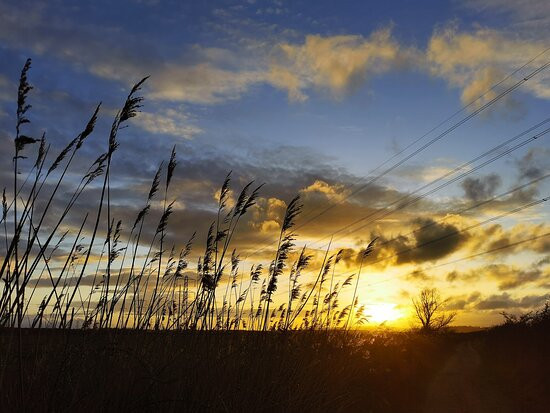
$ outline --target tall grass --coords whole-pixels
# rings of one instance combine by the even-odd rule
[[[304,246],[299,253],[295,251],[296,234],[292,229],[303,207],[298,196],[289,201],[281,223],[273,260],[265,270],[262,264],[253,265],[245,281],[239,253],[232,245],[244,216],[255,206],[263,186],[250,182],[244,185],[233,202],[231,172],[227,175],[221,187],[214,221],[210,225],[203,252],[194,269],[189,262],[195,235],[185,242],[180,251],[166,242],[175,203],[171,185],[178,165],[175,146],[166,163],[161,163],[154,176],[147,196],[132,225],[127,227],[113,215],[111,184],[119,144],[118,136],[138,113],[144,99],[139,93],[148,78],[144,78],[133,86],[113,120],[102,153],[91,163],[74,186],[67,179],[76,174],[75,161],[77,154],[93,135],[102,104],[97,105],[83,129],[57,155],[53,154],[45,135],[35,139],[24,132],[30,122],[29,95],[33,88],[28,79],[31,61],[27,60],[21,72],[18,91],[13,163],[13,189],[4,188],[2,194],[2,219],[5,255],[0,267],[0,277],[3,282],[0,300],[0,327],[100,328],[229,330],[236,329],[257,330],[322,329],[352,326],[364,320],[364,314],[356,309],[359,275],[356,280],[352,303],[340,310],[338,298],[343,289],[351,285],[353,276],[340,283],[335,269],[341,258],[341,252],[331,255],[329,246],[312,283],[301,282],[314,257]],[[84,193],[99,186],[99,195],[96,207],[80,216],[80,224],[63,233],[68,217],[80,213],[75,206]],[[288,272],[288,296],[278,303],[275,298],[281,279]],[[159,220],[155,223],[149,216],[157,197],[161,208]],[[35,159],[28,171],[23,171],[21,160],[30,157]],[[361,261],[372,249],[372,242],[361,255]],[[145,236],[149,227],[155,228],[150,239]],[[92,279],[91,287],[84,286],[82,281]],[[293,256],[298,256],[294,263],[289,262]],[[44,291],[43,282],[50,284]]]

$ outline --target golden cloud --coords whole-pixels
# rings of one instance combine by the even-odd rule
[[[383,29],[373,33],[367,38],[355,35],[342,35],[325,37],[318,35],[307,35],[304,43],[300,45],[285,43],[278,44],[279,53],[271,64],[268,79],[273,85],[287,90],[291,100],[304,100],[306,97],[303,90],[312,86],[329,90],[334,96],[339,97],[362,84],[369,75],[387,71],[397,62],[400,50],[400,46],[393,40],[389,29]]]
[[[152,98],[173,101],[186,101],[198,103],[214,103],[239,98],[252,85],[263,81],[266,75],[260,70],[226,70],[207,62],[194,65],[167,64],[151,78]]]
[[[315,180],[312,184],[308,186],[301,190],[301,193],[305,195],[306,197],[315,194],[321,194],[330,199],[334,201],[338,202],[344,199],[349,192],[349,190],[345,190],[344,185],[332,185],[324,181],[320,180]]]
[[[479,29],[471,33],[460,32],[454,23],[434,32],[429,42],[426,54],[427,63],[430,71],[433,75],[445,78],[452,86],[462,88],[461,98],[464,104],[468,103],[481,95],[494,84],[502,80],[506,74],[510,73],[524,65],[527,59],[533,58],[546,49],[544,42],[517,38],[500,31],[488,29]],[[542,73],[525,84],[525,88],[537,96],[543,98],[550,98],[550,87],[548,73]],[[478,107],[496,96],[499,90],[492,90],[477,103]],[[544,57],[525,66],[525,73],[532,71],[543,63]],[[509,82],[516,82],[523,73],[521,72],[516,80],[510,78]]]
[[[185,139],[191,139],[195,136],[203,132],[200,127],[190,124],[190,120],[188,115],[185,112],[172,109],[166,109],[163,114],[161,113],[157,113],[141,112],[134,122],[143,129],[149,132],[181,137]]]

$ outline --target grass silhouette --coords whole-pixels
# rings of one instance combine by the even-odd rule
[[[144,103],[140,91],[147,77],[136,83],[115,116],[103,150],[72,186],[76,156],[94,133],[102,105],[96,106],[84,128],[57,154],[52,154],[45,135],[38,138],[25,135],[31,107],[27,100],[33,88],[27,77],[32,63],[27,59],[19,80],[13,163],[13,189],[3,189],[1,222],[6,250],[0,269],[3,284],[0,301],[0,380],[2,411],[309,411],[410,412],[435,411],[433,407],[442,401],[445,411],[490,411],[504,403],[510,411],[543,412],[550,404],[545,382],[550,356],[548,345],[550,312],[548,306],[539,311],[519,317],[506,314],[504,325],[482,332],[427,334],[421,331],[399,332],[384,329],[359,331],[355,328],[366,321],[364,306],[359,306],[358,285],[364,260],[376,247],[374,239],[359,252],[360,272],[339,281],[338,268],[343,252],[330,253],[330,242],[313,282],[304,283],[301,276],[313,260],[306,248],[295,252],[296,218],[303,209],[298,196],[288,202],[271,264],[251,266],[246,280],[240,279],[242,260],[232,244],[243,218],[257,202],[263,186],[250,181],[241,188],[233,204],[230,198],[233,185],[230,172],[221,185],[215,217],[209,228],[206,244],[195,269],[189,263],[196,235],[185,241],[179,251],[166,242],[175,203],[171,183],[177,171],[176,147],[155,172],[147,195],[131,226],[113,217],[111,182],[119,144],[118,136]],[[98,202],[93,212],[82,215],[72,231],[63,232],[68,217],[84,194],[93,189],[99,190]],[[451,395],[464,390],[464,381],[442,381],[442,365],[457,377],[467,373],[487,386],[467,389],[471,396],[462,404]],[[279,303],[274,299],[281,279],[288,274],[289,291]],[[479,363],[465,369],[459,362],[465,353],[469,359],[479,358]],[[353,292],[351,302],[342,306],[339,299],[346,288]],[[162,206],[158,222],[150,216],[154,204]],[[22,171],[22,158],[35,158],[29,170]],[[43,281],[50,283],[43,297],[38,297]],[[487,395],[503,397],[497,404]],[[92,279],[89,291],[82,282]],[[299,258],[289,262],[293,252]],[[437,389],[435,399],[429,389]]]
[[[252,268],[248,287],[236,294],[240,259],[236,250],[231,247],[240,220],[255,204],[263,185],[245,184],[233,205],[228,207],[231,185],[231,172],[221,186],[216,217],[209,230],[206,245],[193,277],[198,281],[194,290],[190,289],[188,257],[193,246],[194,235],[179,252],[165,243],[175,200],[171,200],[170,184],[177,167],[176,147],[172,151],[167,164],[161,163],[154,177],[144,206],[138,213],[128,235],[124,231],[125,224],[113,217],[111,191],[112,165],[119,146],[118,135],[138,112],[144,101],[139,93],[147,77],[134,85],[112,123],[105,149],[90,166],[73,190],[56,222],[46,224],[52,213],[52,204],[62,198],[59,189],[66,184],[76,154],[94,132],[101,106],[97,106],[83,130],[46,166],[50,148],[44,134],[39,140],[23,134],[31,105],[26,102],[32,87],[27,79],[31,64],[28,59],[20,75],[14,158],[13,199],[9,200],[4,189],[2,220],[6,249],[0,272],[4,284],[0,301],[0,325],[6,327],[33,327],[70,328],[76,325],[86,328],[181,329],[219,330],[244,329],[259,330],[338,327],[364,321],[364,315],[356,310],[357,300],[339,311],[337,300],[340,290],[351,283],[349,279],[322,298],[322,287],[335,257],[326,257],[317,279],[309,291],[303,291],[298,279],[311,260],[305,250],[293,265],[288,262],[297,235],[291,230],[302,207],[298,196],[288,202],[274,258],[265,273],[260,265]],[[95,211],[82,217],[79,229],[75,234],[60,231],[77,201],[97,181],[101,182],[98,204]],[[272,303],[279,279],[289,265],[292,289],[286,302]],[[41,301],[35,314],[31,313],[31,300],[36,298],[38,284],[44,278],[50,278],[51,288]],[[18,160],[32,155],[35,149],[36,160],[22,183],[19,177],[22,172]],[[162,213],[157,224],[149,222],[149,213],[160,192]],[[55,252],[69,247],[61,270],[51,271],[51,259],[61,259]],[[220,303],[220,285],[226,269],[230,268],[229,281]],[[82,280],[93,275],[92,287],[87,296],[83,296]],[[258,300],[254,304],[252,290],[262,281]],[[152,239],[143,239],[148,226],[155,226]],[[96,252],[98,238],[105,232],[101,253]],[[142,250],[147,251],[143,260],[140,254]]]

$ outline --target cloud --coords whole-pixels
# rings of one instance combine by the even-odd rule
[[[514,308],[530,309],[538,307],[542,305],[547,301],[550,300],[550,294],[538,295],[529,295],[519,298],[514,298],[506,292],[499,295],[492,295],[478,302],[475,307],[476,309],[481,310],[509,309]]]
[[[465,233],[461,233],[454,235],[460,229],[456,226],[449,223],[439,223],[429,218],[418,218],[413,221],[413,225],[419,228],[411,238],[403,236],[397,238],[393,247],[397,252],[404,251],[396,258],[396,264],[421,263],[427,261],[434,261],[444,257],[458,250],[464,242],[468,239],[469,235]],[[437,239],[441,240],[434,242]]]
[[[190,139],[203,132],[199,127],[191,124],[189,115],[182,111],[178,111],[173,109],[168,109],[159,113],[142,112],[135,118],[135,124],[147,131],[156,134],[163,134]]]
[[[459,280],[467,283],[478,281],[482,279],[486,280],[493,279],[497,281],[499,290],[507,290],[514,289],[527,284],[542,280],[547,278],[549,274],[544,273],[541,269],[536,267],[528,268],[517,268],[519,267],[503,264],[490,264],[467,271],[455,271],[448,273],[446,277],[447,281],[452,282]]]
[[[462,272],[455,270],[450,272],[446,274],[446,280],[449,282],[454,282],[458,280],[465,281],[465,282],[474,281],[478,281],[480,277],[478,270],[474,270],[466,272]]]
[[[366,264],[378,270],[382,270],[397,265],[420,264],[437,261],[467,247],[470,237],[469,233],[460,233],[460,228],[457,223],[462,221],[457,217],[453,217],[452,222],[438,222],[429,217],[424,213],[409,211],[409,213],[403,213],[390,222],[379,225],[371,233],[367,240],[378,237],[375,247]],[[421,270],[406,275],[408,279],[426,279],[430,277]],[[366,241],[361,241],[360,245],[364,245]],[[404,231],[410,231],[403,235]]]
[[[461,228],[470,226],[478,222],[470,217],[463,217],[444,213],[448,206],[440,210],[436,210],[429,214],[411,211],[397,218],[392,226],[385,225],[377,226],[370,237],[379,236],[376,247],[367,264],[379,270],[396,265],[421,264],[427,262],[434,262],[461,251],[464,256],[474,253],[503,248],[490,254],[492,258],[523,252],[534,254],[548,254],[550,250],[550,237],[543,235],[549,233],[549,227],[543,224],[520,223],[506,229],[500,225],[484,226],[467,231],[461,232]],[[537,268],[521,270],[515,267],[508,270],[507,277],[492,275],[499,280],[499,289],[510,289],[544,277]],[[463,272],[456,270],[445,275],[448,282],[460,281],[479,281],[485,273],[490,278],[492,268],[487,267],[483,269],[479,268],[474,271]],[[509,245],[537,236],[541,238],[509,247]],[[436,221],[430,217],[440,213],[443,220]],[[412,232],[403,234],[403,230]]]
[[[94,275],[84,275],[81,279],[77,276],[64,277],[59,283],[56,289],[58,292],[64,287],[73,287],[77,285],[77,281],[80,286],[84,287],[97,286],[101,281],[103,276],[102,274]],[[44,276],[38,280],[31,280],[30,284],[32,285],[36,284],[36,288],[52,288],[52,281],[47,277]],[[116,282],[117,277],[118,279],[118,274],[112,274],[113,286]],[[121,277],[121,281],[128,281],[128,276],[124,277]],[[56,272],[54,275],[54,282],[57,281],[55,277]]]
[[[317,180],[311,184],[300,191],[306,197],[311,196],[320,195],[327,199],[333,200],[339,202],[343,200],[349,194],[349,190],[346,190],[344,186],[337,184],[333,185],[321,180]]]
[[[52,12],[47,6],[33,7],[32,1],[25,8],[0,4],[0,41],[6,46],[19,50],[30,50],[39,55],[53,56],[70,63],[76,70],[90,73],[95,76],[129,85],[146,75],[152,75],[147,87],[150,98],[164,101],[203,104],[214,104],[238,99],[258,86],[267,84],[287,92],[291,101],[305,101],[313,89],[329,92],[330,96],[339,99],[363,86],[372,76],[401,68],[417,68],[447,80],[451,86],[461,88],[463,102],[469,101],[524,63],[527,57],[534,56],[545,48],[544,42],[511,35],[503,31],[481,28],[471,32],[460,32],[456,25],[447,25],[435,31],[430,40],[426,52],[400,43],[392,36],[391,28],[378,29],[367,36],[350,34],[329,36],[306,34],[302,42],[296,41],[296,33],[289,34],[282,30],[275,31],[252,20],[226,16],[239,27],[246,28],[259,36],[253,39],[250,34],[237,29],[219,28],[235,44],[227,44],[223,47],[206,47],[189,44],[168,55],[161,53],[151,39],[139,33],[127,33],[122,28],[105,25],[77,24]],[[525,89],[542,98],[550,98],[549,73],[542,73],[525,84]],[[508,97],[506,101],[512,113],[518,113],[517,102]],[[491,90],[478,105],[496,96],[498,90]],[[535,68],[541,62],[534,62],[526,70]]]
[[[213,104],[239,98],[257,85],[268,84],[287,91],[291,100],[305,100],[307,89],[313,87],[327,89],[335,96],[340,96],[360,86],[369,76],[386,71],[403,61],[406,54],[391,37],[390,29],[376,31],[367,38],[351,35],[322,37],[317,35],[307,35],[303,44],[299,44],[256,41],[256,45],[247,45],[242,49],[215,48],[196,45],[185,48],[183,53],[168,57],[159,54],[155,46],[138,34],[129,34],[118,28],[106,26],[78,25],[57,16],[51,17],[47,7],[35,8],[32,13],[23,12],[21,8],[4,5],[0,7],[0,42],[18,49],[29,49],[40,55],[52,55],[96,76],[129,85],[146,75],[152,76],[147,85],[150,98],[167,101],[206,104]]]
[[[261,70],[247,70],[242,67],[232,69],[231,64],[236,57],[230,52],[214,54],[209,48],[203,49],[198,46],[190,50],[185,61],[180,57],[169,59],[157,53],[156,47],[138,33],[129,34],[117,28],[107,26],[77,25],[73,22],[49,15],[46,7],[32,7],[32,13],[22,7],[11,7],[6,4],[0,6],[0,40],[3,44],[20,49],[30,50],[39,55],[52,55],[70,63],[77,69],[86,71],[101,78],[118,81],[128,86],[146,75],[152,76],[147,86],[150,90],[149,97],[170,101],[208,104],[238,98],[254,84],[263,81],[265,77]]]
[[[252,227],[258,229],[261,233],[274,235],[280,231],[280,222],[282,222],[286,208],[286,203],[282,200],[275,197],[261,197],[257,202],[257,206],[253,210],[253,220],[250,224]]]
[[[514,252],[527,251],[533,252],[541,254],[546,254],[550,252],[550,236],[544,236],[550,232],[550,228],[544,224],[538,224],[536,225],[524,223],[520,223],[506,230],[502,226],[498,224],[483,228],[472,235],[469,247],[472,251],[491,250],[504,247],[501,251],[495,251],[492,255],[505,254],[510,254]],[[507,246],[534,237],[538,237],[537,239],[510,247]]]
[[[430,277],[422,270],[416,270],[408,274],[407,275],[407,279],[411,280],[420,281],[426,281],[430,279]]]
[[[305,90],[312,87],[328,90],[334,97],[340,97],[360,87],[370,76],[387,71],[403,63],[408,56],[392,38],[390,29],[383,29],[374,32],[367,38],[356,35],[343,35],[333,36],[307,35],[303,44],[281,43],[273,57],[268,78],[272,84],[287,91],[291,100],[306,100]]]
[[[518,303],[514,300],[511,297],[508,293],[503,293],[499,295],[492,295],[481,301],[475,307],[480,310],[505,309],[512,307],[517,307]]]
[[[513,273],[505,273],[504,275],[496,273],[503,278],[499,283],[499,290],[506,290],[513,289],[531,282],[538,280],[542,276],[542,271],[537,269],[533,269],[531,270],[520,270]]]
[[[476,291],[469,294],[465,294],[457,296],[448,297],[445,308],[448,310],[464,310],[471,306],[473,302],[474,303],[480,299],[482,293]]]
[[[420,181],[425,182],[430,182],[453,171],[458,164],[457,160],[449,159],[437,159],[432,161],[432,165],[417,164],[413,163],[406,165],[402,165],[399,169],[395,171],[395,175],[400,178],[410,180],[416,182]]]
[[[531,180],[539,178],[550,172],[550,148],[540,147],[542,148],[532,148],[522,157],[516,161],[519,172],[520,179],[526,179]]]
[[[256,70],[228,70],[214,66],[210,63],[207,62],[189,66],[184,63],[169,63],[155,71],[151,80],[152,92],[152,98],[172,101],[187,102],[210,104],[238,98],[244,93],[248,91],[250,87],[263,81],[265,77],[262,71]]]
[[[517,31],[518,29],[532,34],[535,29],[539,35],[549,32],[550,16],[548,12],[548,4],[546,0],[462,0],[463,5],[467,7],[475,10],[479,13],[486,13],[494,16],[495,14],[506,15],[510,18],[511,22],[510,26]]]
[[[461,88],[462,92],[461,97],[463,104],[467,104],[482,94],[494,84],[500,81],[508,74],[525,64],[528,59],[536,56],[546,49],[545,42],[517,37],[502,31],[484,28],[480,28],[470,32],[460,32],[456,24],[450,24],[435,31],[429,42],[426,54],[429,71],[434,75],[446,79],[451,86]],[[538,97],[545,99],[550,99],[549,73],[543,72],[528,81],[523,88]],[[498,88],[490,91],[477,101],[475,107],[479,107],[490,100],[512,83],[518,80],[509,79]],[[540,66],[545,61],[543,57],[528,65],[518,76],[518,78]],[[507,99],[507,105],[517,111],[517,102]]]
[[[302,90],[305,86],[300,76],[293,71],[288,69],[288,68],[278,64],[273,64],[270,69],[268,76],[270,83],[275,87],[286,90],[291,101],[301,102],[306,101],[308,97]]]
[[[550,294],[534,294],[516,297],[506,292],[499,294],[494,294],[483,296],[478,290],[468,294],[463,294],[449,297],[446,308],[450,310],[502,310],[519,309],[530,310],[541,306],[550,299]]]
[[[500,185],[502,181],[499,175],[495,174],[490,174],[483,177],[476,178],[472,178],[468,177],[460,183],[465,193],[466,198],[473,201],[479,201],[484,200],[493,196],[496,190]]]

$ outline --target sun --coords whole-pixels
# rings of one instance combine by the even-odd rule
[[[376,304],[368,305],[366,313],[371,321],[376,323],[389,322],[394,321],[402,317],[402,314],[400,310],[396,308],[396,304],[390,303],[378,303]]]

